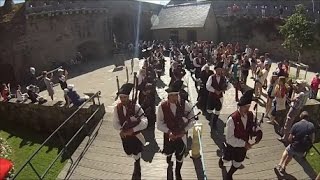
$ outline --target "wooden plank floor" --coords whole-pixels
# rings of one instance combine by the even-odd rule
[[[72,156],[74,160],[80,157],[80,161],[74,162],[69,161],[65,168],[60,174],[58,178],[63,179],[66,177],[70,179],[131,179],[134,159],[126,156],[122,148],[121,140],[117,131],[112,127],[112,115],[110,111],[105,116],[101,124],[96,128],[97,136],[91,139],[87,138],[83,142]],[[244,163],[245,168],[237,171],[234,176],[234,179],[278,179],[273,169],[278,162],[285,148],[285,146],[275,139],[279,136],[274,132],[274,127],[268,124],[262,124],[264,135],[262,141],[247,152],[247,158]],[[234,90],[232,89],[225,93],[223,110],[218,125],[217,131],[210,133],[210,128],[207,121],[201,114],[198,121],[203,124],[203,130],[202,139],[206,173],[208,179],[222,179],[223,172],[218,166],[218,160],[221,153],[220,148],[221,144],[224,140],[223,132],[224,128],[224,123],[229,115],[236,109],[236,103],[234,100]],[[148,129],[144,133],[150,145],[144,148],[142,155],[142,178],[147,180],[160,179],[166,179],[167,169],[167,165],[165,157],[160,151],[163,144],[163,135],[160,131],[152,129]],[[310,179],[314,178],[315,174],[309,165],[303,160],[298,161],[294,160],[287,166],[287,171],[290,176],[285,177],[288,179]],[[185,159],[182,169],[182,175],[183,179],[203,179],[201,161],[191,159],[188,155]],[[185,79],[190,96],[191,101],[195,103],[197,94],[193,83],[188,73]],[[166,98],[166,94],[164,90],[170,79],[167,75],[162,77],[162,84],[157,90],[160,99]],[[249,79],[248,83],[252,86],[253,81]],[[260,108],[258,112],[263,112],[264,108]],[[73,165],[71,171],[68,173],[71,164]],[[190,131],[188,136],[192,136],[192,131]],[[191,138],[189,138],[189,145],[191,145]],[[99,74],[94,76],[98,78]],[[167,70],[169,69],[167,63]]]
[[[133,171],[133,159],[126,156],[123,150],[118,133],[113,129],[110,114],[103,121],[98,134],[72,173],[69,179],[130,179]],[[278,162],[285,147],[277,140],[272,126],[263,123],[264,137],[262,141],[252,149],[248,151],[247,158],[244,163],[245,168],[237,171],[234,177],[236,179],[276,179],[277,177],[273,170],[274,167]],[[163,144],[162,133],[157,130],[150,129],[145,131],[146,139],[151,143],[145,149],[142,155],[142,179],[166,179],[167,164],[164,155],[159,152]],[[219,123],[220,129],[211,134],[208,122],[203,116],[199,120],[203,125],[203,133],[202,138],[206,172],[208,179],[222,179],[222,171],[217,165],[220,153],[219,147],[224,138],[222,134],[223,130],[222,121]],[[194,161],[190,157],[186,157],[183,166],[182,173],[183,179],[201,179],[201,165],[199,160]],[[297,179],[309,179],[308,173],[311,174],[310,167],[305,166],[305,170],[299,163],[294,160],[287,167],[287,172]],[[73,155],[74,159],[79,156],[86,145],[82,144]],[[221,119],[225,120],[229,115],[221,115]],[[63,178],[66,172],[62,172],[58,178]],[[190,131],[189,135],[193,134]]]

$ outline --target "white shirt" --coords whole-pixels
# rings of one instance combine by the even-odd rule
[[[169,132],[169,128],[167,126],[164,121],[164,116],[161,104],[163,103],[160,103],[157,110],[157,129],[162,132],[167,133]],[[190,104],[187,102],[185,102],[185,115],[189,114],[188,115],[186,118],[190,119],[190,118],[194,117],[194,112],[191,108]],[[195,120],[193,119],[191,119],[188,124],[185,128],[186,133],[190,128],[192,128],[195,122]],[[170,103],[170,108],[174,116],[176,115],[176,111],[177,107],[176,104]]]
[[[212,86],[212,79],[213,75],[211,75],[208,79],[206,83],[206,86],[207,90],[213,93],[215,92],[215,90]],[[220,76],[216,76],[216,79],[219,85],[221,77]]]
[[[144,112],[142,108],[140,109],[141,106],[138,104],[136,104],[135,107],[135,111],[139,117],[140,116],[141,116],[141,120],[139,124],[133,128],[134,133],[135,132],[140,131],[147,128],[148,122],[147,118],[143,115],[141,115],[145,113]],[[119,117],[117,111],[117,106],[115,106],[114,109],[113,116],[113,127],[117,130],[121,131],[122,127],[120,123]],[[123,108],[123,112],[125,116],[126,114],[126,108]]]
[[[245,141],[241,139],[235,137],[234,135],[234,131],[235,127],[234,122],[231,116],[227,119],[225,133],[226,138],[226,142],[233,147],[245,147]],[[243,115],[245,116],[241,116],[241,120],[243,124],[245,129],[246,129],[247,121],[247,115]],[[260,130],[260,127],[257,127],[257,130]],[[254,116],[253,119],[255,118]]]
[[[264,84],[264,82],[266,79],[268,75],[268,71],[266,69],[262,69],[261,72],[262,75],[258,77],[258,81],[262,84]]]
[[[197,67],[198,68],[202,66],[198,64],[197,59],[201,60],[197,57],[193,59],[193,63],[194,67]]]

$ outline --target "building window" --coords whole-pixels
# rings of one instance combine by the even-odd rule
[[[170,39],[175,42],[178,42],[179,40],[179,32],[177,30],[174,30],[170,31]]]

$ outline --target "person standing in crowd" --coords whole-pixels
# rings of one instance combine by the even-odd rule
[[[317,97],[318,91],[320,87],[319,88],[320,82],[320,75],[318,72],[313,78],[311,82],[311,90],[310,99],[316,99]]]
[[[235,88],[235,101],[238,102],[239,100],[238,96],[239,92],[239,91],[241,88],[240,80],[241,76],[241,66],[239,61],[240,61],[237,57],[235,63],[232,64],[231,71],[231,75],[232,73],[231,79],[230,79],[232,83],[234,88]]]
[[[240,99],[238,103],[238,110],[231,114],[226,123],[226,128],[225,132],[226,136],[225,148],[223,151],[223,156],[219,160],[219,167],[223,168],[225,163],[232,161],[232,165],[227,173],[226,178],[228,180],[233,180],[233,175],[242,164],[246,156],[247,151],[255,145],[259,143],[262,138],[262,133],[261,129],[256,125],[254,120],[255,118],[252,111],[249,111],[251,104],[253,96],[253,90],[247,90]],[[254,143],[250,143],[249,140],[250,138],[256,136]]]
[[[256,74],[255,87],[254,85],[255,92],[255,96],[256,98],[260,98],[262,94],[262,90],[266,79],[268,75],[268,70],[269,72],[268,66],[266,66],[260,65],[257,69]],[[260,64],[262,64],[261,62]]]
[[[206,64],[206,60],[203,56],[202,58],[202,53],[200,53],[199,52],[198,57],[194,58],[193,63],[194,68],[195,66],[195,77],[196,79],[200,78],[201,68]]]
[[[252,54],[251,59],[251,68],[252,78],[255,79],[256,79],[257,62],[259,55],[259,49],[257,48],[255,48]]]
[[[270,80],[269,86],[267,90],[267,96],[266,109],[265,113],[266,117],[265,115],[266,118],[270,118],[269,115],[272,108],[272,104],[275,94],[275,87],[277,84],[278,79],[278,75],[277,72],[273,72],[271,77]]]
[[[129,99],[129,95],[134,85],[130,83],[126,83],[121,87],[117,93],[121,101],[115,106],[113,114],[114,114],[113,121],[113,126],[116,130],[120,131],[120,135],[122,142],[123,148],[126,154],[133,157],[135,161],[134,166],[134,171],[131,179],[141,179],[141,170],[140,161],[142,149],[143,145],[145,144],[143,135],[141,133],[142,130],[146,129],[148,125],[148,121],[144,114],[144,112],[140,105],[136,103]]]
[[[37,86],[37,82],[38,80],[36,76],[36,71],[34,67],[30,67],[29,72],[30,72],[28,76],[28,80],[27,85],[33,85]]]
[[[64,92],[64,97],[66,105],[69,105],[68,98],[67,93],[66,95],[66,91],[64,91],[67,87],[67,80],[68,74],[67,70],[59,69],[58,68],[58,72],[59,76],[58,74],[59,83],[61,88]]]
[[[283,123],[285,119],[286,115],[286,109],[287,91],[286,84],[286,79],[284,76],[280,76],[279,79],[278,83],[275,87],[274,93],[273,108],[271,114],[271,119],[266,123],[273,124],[275,123],[275,120],[279,126],[279,127],[283,127]]]
[[[296,90],[298,94],[291,102],[291,106],[287,115],[287,116],[283,129],[284,135],[280,138],[277,139],[280,141],[286,143],[288,142],[289,134],[289,132],[295,119],[302,109],[306,103],[309,96],[310,92],[309,88],[307,86],[306,81],[302,80],[297,80],[297,90]]]
[[[206,82],[207,82],[209,77],[215,73],[210,69],[210,68],[208,64],[207,64],[203,66],[200,76],[201,83],[199,92],[198,93],[197,103],[198,107],[204,111],[206,110],[207,105],[207,101],[209,92],[206,88]]]
[[[45,71],[44,70],[42,74],[44,81],[44,82],[46,86],[48,93],[51,98],[52,101],[53,99],[54,92],[53,85],[54,85],[52,81],[53,74],[52,73],[48,73]]]
[[[155,91],[153,86],[151,83],[147,83],[143,89],[139,93],[139,103],[144,111],[146,118],[147,116],[148,122],[148,127],[154,127],[156,121],[155,106],[156,108],[155,99]]]
[[[222,108],[223,102],[223,95],[225,91],[229,89],[229,86],[226,78],[223,76],[222,71],[223,62],[219,62],[215,67],[215,74],[211,75],[208,79],[206,86],[207,90],[209,91],[207,109],[208,115],[212,115],[209,117],[211,125],[211,129],[213,130],[216,126],[216,124],[219,118],[220,112]]]
[[[243,58],[241,66],[241,79],[242,83],[246,85],[247,79],[249,72],[249,71],[251,67],[248,56],[249,55],[245,54],[244,53]]]
[[[313,124],[314,123],[309,122],[309,115],[307,111],[303,111],[300,115],[300,121],[294,124],[291,129],[290,132],[288,139],[290,144],[287,146],[283,153],[279,163],[275,168],[276,171],[282,176],[287,173],[285,172],[286,168],[289,163],[292,159],[294,157],[304,157],[306,152],[311,148],[313,143],[314,143],[315,137],[315,128]]]
[[[186,151],[187,137],[186,135],[189,129],[193,127],[194,123],[194,114],[193,110],[188,102],[184,101],[179,101],[179,93],[180,89],[178,81],[171,85],[166,91],[168,94],[168,99],[164,101],[158,106],[157,121],[157,129],[164,133],[164,137],[163,152],[167,157],[166,159],[168,164],[167,175],[167,179],[173,179],[172,174],[172,169],[173,163],[171,160],[173,154],[175,154],[176,160],[175,175],[177,180],[182,180],[181,172],[185,151]]]

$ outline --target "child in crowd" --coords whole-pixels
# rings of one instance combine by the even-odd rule
[[[26,93],[23,94],[21,91],[21,87],[22,86],[18,85],[17,86],[16,94],[17,102],[23,102],[27,100],[28,96],[28,94]]]

